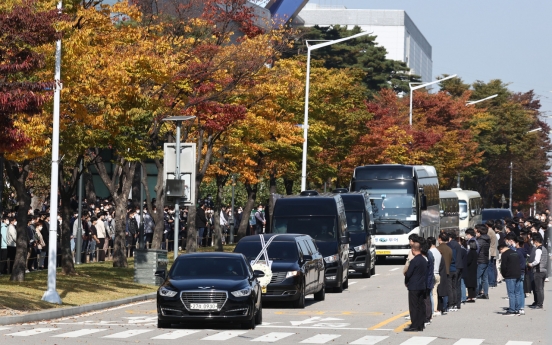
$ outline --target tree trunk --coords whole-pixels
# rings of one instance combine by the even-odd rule
[[[157,168],[157,182],[155,185],[155,192],[156,196],[155,201],[155,206],[157,213],[151,212],[152,207],[151,200],[151,196],[147,182],[147,174],[145,162],[140,163],[142,171],[142,184],[144,187],[144,191],[146,195],[146,199],[148,204],[148,208],[155,224],[155,228],[153,231],[153,239],[151,245],[152,249],[161,249],[161,242],[163,239],[163,234],[165,231],[165,215],[164,211],[165,205],[165,198],[163,182],[163,165],[157,157],[155,160],[155,165]],[[178,241],[178,237],[174,240]],[[177,242],[174,243],[177,245]]]
[[[5,165],[6,170],[10,183],[16,191],[17,204],[18,206],[16,232],[17,230],[16,249],[16,256],[14,262],[13,270],[10,279],[12,281],[16,281],[21,282],[25,280],[25,274],[27,263],[28,241],[27,227],[28,219],[28,212],[31,202],[31,196],[27,193],[26,182],[29,173],[30,163],[28,160],[24,161],[21,165],[14,161],[6,160]]]
[[[248,199],[244,208],[243,213],[242,219],[237,234],[238,240],[245,236],[246,236],[246,232],[249,225],[249,219],[251,210],[253,210],[257,195],[258,185],[252,185],[246,182],[245,185],[248,195]]]
[[[188,253],[197,252],[197,240],[196,217],[196,211],[195,200],[191,200],[192,204],[188,209],[187,239],[186,252]],[[201,178],[196,177],[196,199],[199,195],[199,190],[201,182]]]
[[[217,193],[216,194],[214,206],[214,241],[215,251],[223,252],[222,235],[223,237],[222,227],[220,223],[220,215],[222,207],[222,202],[224,190],[224,186],[229,176],[217,175],[216,178]]]
[[[72,213],[70,202],[71,196],[72,196],[70,191],[62,191],[60,196],[61,200],[61,205],[60,209],[62,218],[61,231],[61,245],[59,248],[62,252],[57,254],[59,258],[61,253],[61,262],[62,272],[67,275],[72,275],[77,274],[74,267],[73,254],[71,250],[71,243],[72,229],[70,225],[70,221]],[[75,242],[80,239],[75,238]]]

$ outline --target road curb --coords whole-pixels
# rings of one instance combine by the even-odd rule
[[[56,309],[30,313],[22,315],[12,316],[0,317],[0,325],[9,325],[13,324],[34,322],[61,318],[80,314],[114,307],[135,302],[150,300],[156,298],[156,292],[117,300],[89,304],[80,306]]]

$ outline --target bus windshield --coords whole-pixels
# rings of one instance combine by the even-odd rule
[[[461,220],[465,220],[468,216],[468,207],[467,202],[463,200],[459,200],[459,219]]]
[[[387,194],[375,195],[370,195],[373,211],[374,220],[389,219],[393,219],[409,221],[417,221],[417,214],[416,199],[414,195],[402,194],[395,194],[385,193]]]

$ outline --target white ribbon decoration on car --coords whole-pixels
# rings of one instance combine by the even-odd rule
[[[261,286],[265,287],[269,284],[272,277],[272,273],[271,269],[272,261],[270,261],[268,256],[267,249],[271,242],[279,235],[274,235],[267,241],[265,241],[264,236],[260,233],[260,242],[262,247],[260,252],[256,258],[251,263],[253,270],[257,270],[261,271],[266,275],[258,279]],[[265,260],[260,262],[260,258],[264,256]]]

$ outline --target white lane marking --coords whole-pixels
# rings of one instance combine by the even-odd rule
[[[532,343],[532,342],[516,341],[507,341],[509,342],[505,344],[508,345],[531,345]]]
[[[155,339],[172,340],[176,339],[189,335],[199,332],[199,330],[175,330],[177,331],[172,331],[168,333],[162,334],[151,338],[151,339]]]
[[[111,338],[122,339],[131,337],[137,335],[153,331],[151,330],[129,330],[121,332],[102,337],[105,338]]]
[[[366,336],[356,340],[349,344],[360,345],[372,345],[376,344],[381,341],[389,337],[387,336]]]
[[[319,327],[311,326],[262,326],[258,326],[256,327],[263,328],[272,328],[301,329],[319,329],[322,327],[326,330],[361,330],[366,331],[366,328],[353,328],[341,327],[329,326],[326,324],[323,326],[317,326]]]
[[[56,335],[52,337],[71,338],[75,338],[95,333],[107,330],[105,329],[82,329],[80,330],[74,331],[57,335]]]
[[[388,271],[395,271],[401,269],[399,268],[394,268],[390,270]]]
[[[380,274],[375,274],[373,275],[372,276],[372,277],[377,276]]]
[[[247,333],[247,331],[224,331],[226,332],[221,332],[204,338],[200,340],[215,340],[222,341],[230,339],[236,337],[245,333]]]
[[[377,328],[379,329],[375,329],[375,331],[392,331],[395,329],[389,329]]]
[[[155,299],[151,299],[149,300],[148,300],[137,302],[132,303],[121,306],[105,309],[97,311],[90,312],[74,316],[73,316],[66,317],[62,318],[57,319],[61,321],[78,318],[85,317],[102,313],[109,311],[117,310],[131,307],[147,303],[150,303],[155,301]]]
[[[31,336],[44,333],[54,331],[59,329],[57,328],[36,328],[34,329],[25,331],[15,332],[17,333],[5,334],[8,336]]]
[[[356,282],[350,282],[349,285],[352,285],[358,283]]]
[[[9,327],[0,327],[0,331],[3,330],[7,330],[11,328]]]
[[[282,339],[290,336],[296,334],[294,333],[276,332],[273,332],[266,334],[257,338],[251,340],[251,341],[256,342],[275,342]]]
[[[403,345],[426,345],[430,343],[434,340],[438,338],[434,337],[413,337],[400,344]]]
[[[477,339],[461,338],[453,345],[479,345],[485,340],[483,339]]]
[[[323,344],[327,342],[335,339],[341,336],[342,335],[332,334],[318,334],[314,336],[304,340],[299,343],[316,344]]]

